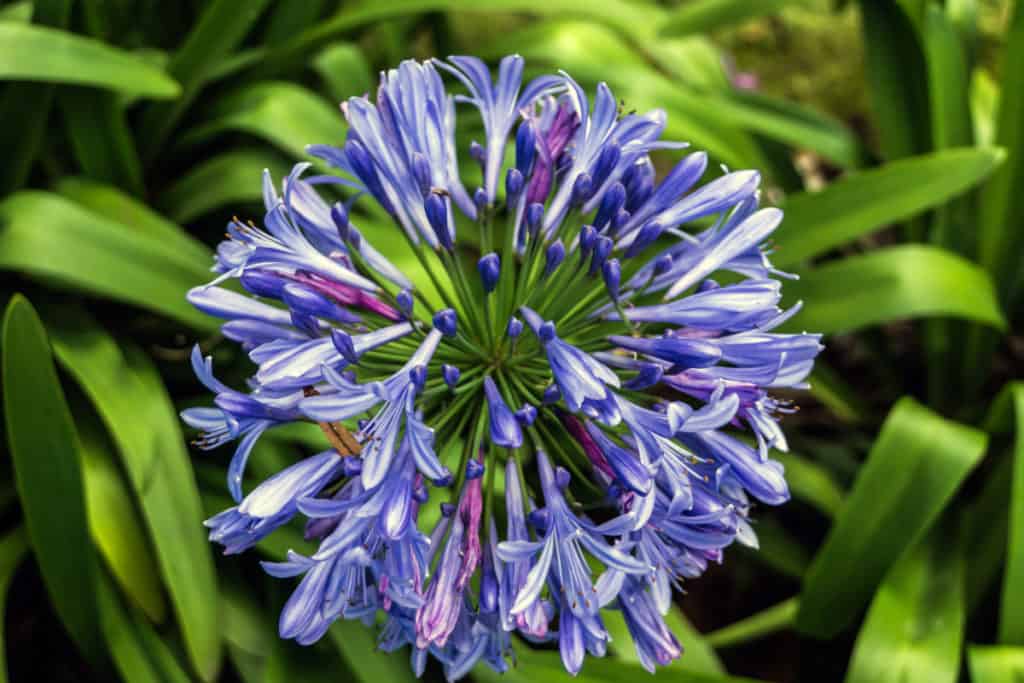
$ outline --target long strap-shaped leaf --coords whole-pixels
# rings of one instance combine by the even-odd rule
[[[1020,647],[998,646],[971,646],[968,651],[968,657],[969,669],[972,683],[1017,683],[1024,678],[1024,648]]]
[[[50,599],[68,631],[85,656],[94,662],[102,661],[102,649],[97,631],[98,615],[93,587],[96,573],[95,558],[90,542],[83,487],[79,441],[55,370],[45,329],[31,304],[20,295],[15,295],[5,310],[2,332],[3,404],[8,441],[27,532]]]
[[[856,616],[893,562],[911,545],[922,537],[964,479],[979,461],[987,445],[987,436],[980,431],[946,420],[909,398],[903,398],[891,411],[837,518],[836,522],[806,575],[797,622],[799,630],[815,637],[828,638],[843,630]]]
[[[6,606],[7,592],[12,579],[28,547],[25,532],[21,527],[4,536],[0,541],[0,683],[8,683],[7,671],[5,658],[4,637],[4,617]]]

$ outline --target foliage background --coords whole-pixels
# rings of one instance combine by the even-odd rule
[[[666,108],[671,138],[689,140],[723,165],[763,169],[770,200],[787,210],[774,261],[802,276],[786,292],[807,305],[793,325],[830,334],[812,392],[785,424],[794,452],[783,456],[795,501],[757,514],[761,552],[731,551],[727,563],[692,583],[671,619],[688,652],[657,677],[672,681],[1002,682],[1024,678],[1024,341],[1013,332],[1021,317],[1024,205],[1024,4],[1021,0],[692,0],[680,3],[619,0],[383,0],[339,3],[335,0],[25,0],[0,4],[0,301],[9,301],[0,339],[4,455],[0,464],[1,681],[410,681],[405,659],[373,652],[373,636],[359,625],[338,624],[318,647],[303,649],[275,638],[275,615],[290,587],[262,576],[254,557],[218,558],[204,538],[201,519],[228,505],[222,482],[227,454],[190,452],[176,411],[203,398],[185,360],[197,339],[240,379],[246,359],[217,338],[215,323],[189,308],[182,295],[208,278],[210,251],[231,215],[259,216],[259,171],[284,172],[309,142],[338,142],[345,133],[336,102],[372,89],[375,72],[409,56],[522,53],[534,70],[566,69],[589,86],[606,79],[630,109]],[[315,429],[266,437],[250,463],[257,477],[317,445]],[[579,678],[594,683],[644,677],[624,634],[605,661],[589,661]],[[549,653],[525,651],[507,681],[564,678]],[[272,536],[257,549],[269,558],[304,543],[296,531]],[[381,247],[388,226],[371,214],[359,222]],[[479,668],[475,680],[497,679]]]

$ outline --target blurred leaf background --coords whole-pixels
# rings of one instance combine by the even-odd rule
[[[0,468],[1,681],[359,681],[411,681],[404,657],[375,653],[373,633],[358,624],[337,624],[321,644],[304,649],[276,639],[276,614],[291,587],[263,576],[252,557],[216,558],[200,521],[229,504],[222,482],[226,455],[190,452],[176,412],[202,398],[185,359],[193,342],[218,350],[218,365],[244,377],[245,356],[218,339],[214,323],[185,303],[184,291],[207,280],[211,251],[231,215],[259,216],[260,170],[283,174],[311,142],[339,143],[346,131],[336,103],[372,90],[376,72],[409,57],[524,54],[532,71],[567,70],[589,87],[605,79],[629,109],[665,108],[669,136],[707,150],[720,165],[763,170],[769,199],[788,214],[775,239],[775,264],[801,275],[785,292],[806,306],[791,326],[829,333],[812,392],[785,424],[794,452],[783,456],[795,501],[756,513],[761,551],[734,550],[725,564],[690,584],[670,620],[687,652],[657,677],[672,681],[1002,682],[1024,680],[1024,339],[1015,334],[1024,311],[1024,0],[692,0],[677,3],[636,0],[182,0],[25,0],[0,3],[0,300],[7,302],[0,337],[4,456]],[[606,660],[588,662],[579,679],[594,683],[644,678],[621,621],[608,619],[614,646]],[[260,478],[318,444],[315,431],[280,431],[262,440],[250,464]],[[566,676],[550,653],[524,649],[507,681],[553,681]],[[266,539],[257,552],[272,558],[305,545],[298,530]],[[390,227],[365,204],[360,222],[385,247]],[[478,668],[475,681],[498,679]]]

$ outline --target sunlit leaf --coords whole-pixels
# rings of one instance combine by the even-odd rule
[[[969,669],[972,683],[1018,683],[1024,676],[1024,648],[1003,646],[976,646],[969,646],[968,653]]]

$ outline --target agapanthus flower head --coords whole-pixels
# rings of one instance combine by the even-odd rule
[[[379,646],[390,652],[407,646],[417,674],[433,656],[452,680],[482,662],[500,672],[511,665],[516,638],[556,643],[566,670],[576,674],[589,654],[602,657],[609,639],[602,610],[620,609],[641,662],[651,670],[680,656],[683,650],[663,619],[683,581],[697,577],[734,542],[757,545],[749,517],[755,502],[778,506],[789,498],[782,466],[771,459],[771,450],[788,448],[778,418],[793,409],[770,391],[802,387],[820,349],[819,335],[776,332],[798,308],[780,309],[781,283],[762,244],[783,218],[776,208],[759,209],[759,175],[750,170],[727,172],[701,185],[709,161],[701,151],[687,154],[659,182],[651,154],[686,145],[663,141],[664,112],[623,114],[608,86],[599,83],[593,100],[564,72],[524,82],[521,57],[502,59],[496,80],[482,61],[469,57],[404,63],[383,75],[376,96],[353,97],[341,105],[349,131],[342,146],[313,145],[308,149],[340,174],[303,179],[308,164],[298,164],[279,188],[265,175],[263,226],[233,220],[215,258],[213,282],[188,293],[193,305],[224,320],[223,336],[242,347],[257,368],[242,391],[214,378],[212,360],[195,351],[192,363],[201,382],[215,394],[214,406],[183,412],[205,449],[237,440],[227,485],[237,505],[209,519],[210,538],[231,553],[244,551],[281,526],[305,517],[304,535],[319,547],[264,566],[276,578],[300,577],[280,617],[281,636],[312,644],[339,618],[383,624]],[[243,477],[253,445],[266,431],[297,421],[320,425],[324,449],[254,486]],[[480,117],[486,140],[459,149],[455,114]],[[394,222],[390,234],[360,229],[370,201]],[[460,177],[460,157],[480,164],[484,184],[470,195]],[[406,242],[420,265],[401,270],[386,255],[394,242]]]

